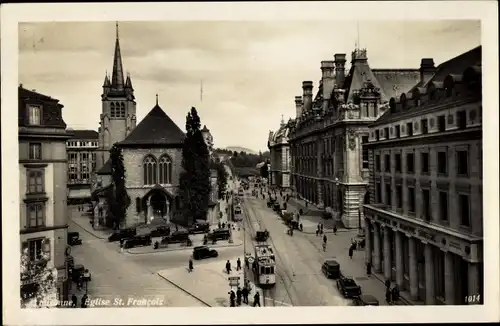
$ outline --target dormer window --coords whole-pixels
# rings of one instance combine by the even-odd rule
[[[30,105],[28,107],[28,121],[29,125],[40,125],[41,123],[41,108],[40,106]]]

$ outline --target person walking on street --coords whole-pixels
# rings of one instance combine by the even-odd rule
[[[188,272],[189,270],[190,274],[193,270],[194,269],[193,265],[193,261],[190,257],[189,262]]]
[[[75,294],[73,294],[71,298],[71,303],[72,301],[71,306],[72,308],[76,308],[77,306],[77,302],[78,300]]]
[[[243,303],[248,304],[248,298],[249,292],[247,288],[248,287],[244,287],[241,292],[242,293]]]
[[[337,229],[336,225],[334,225],[333,230],[334,235],[336,235],[337,231]]]
[[[226,268],[227,274],[230,274],[231,270],[231,264],[229,260],[227,260],[226,264]]]
[[[389,287],[387,288],[386,289],[386,293],[385,295],[386,301],[390,306],[391,302],[391,291]]]
[[[323,234],[323,225],[324,224],[320,223],[320,234]]]
[[[81,308],[87,308],[88,295],[86,294],[85,293],[82,297],[81,302]]]
[[[229,294],[230,294],[230,307],[235,307],[235,302],[236,296],[234,291],[232,289]]]
[[[238,256],[237,263],[237,270],[236,268],[237,271],[242,269],[241,265],[241,261],[239,257]]]
[[[257,304],[260,308],[261,307],[260,302],[260,295],[258,291],[257,291],[255,295],[254,296],[254,300],[253,307],[257,306]]]
[[[242,297],[242,291],[240,287],[237,288],[236,297],[236,302],[237,306],[240,306],[241,305]]]
[[[353,256],[353,248],[352,245],[349,249],[349,256],[351,260]]]
[[[371,276],[371,267],[372,269],[371,263],[367,263],[366,270],[367,270],[366,272],[368,276]]]

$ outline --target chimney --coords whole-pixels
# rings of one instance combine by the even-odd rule
[[[345,72],[346,54],[336,54],[334,55],[335,71],[335,84],[336,84],[338,88],[342,88],[344,83],[345,77]]]
[[[322,79],[323,97],[324,101],[329,99],[334,87],[335,83],[335,78],[334,74],[335,70],[335,62],[333,61],[322,61],[321,63]]]
[[[429,81],[430,79],[434,74],[436,70],[436,68],[434,62],[432,58],[422,58],[420,68],[420,82],[422,85]]]
[[[299,118],[302,114],[303,107],[303,103],[302,96],[295,96],[296,113],[296,117]]]
[[[302,84],[303,92],[303,112],[307,112],[312,110],[312,99],[313,93],[312,95],[313,86],[313,82],[311,81],[303,81],[303,86]]]

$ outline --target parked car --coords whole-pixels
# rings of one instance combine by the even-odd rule
[[[356,306],[378,306],[379,304],[379,302],[374,296],[366,294],[363,294],[358,297],[355,297],[353,301],[353,304]]]
[[[148,234],[147,236],[136,236],[129,238],[125,239],[123,246],[126,249],[141,246],[148,246],[152,244],[152,242],[151,238]]]
[[[157,226],[152,229],[150,235],[152,237],[157,237],[168,236],[170,233],[170,227],[166,225],[160,225],[162,226]]]
[[[340,275],[340,266],[338,262],[334,260],[325,260],[321,267],[322,271],[327,278],[339,279]]]
[[[208,258],[213,258],[218,256],[218,252],[217,251],[206,246],[198,246],[193,249],[193,259],[198,260]]]
[[[216,229],[212,231],[213,232],[207,234],[207,239],[210,240],[227,240],[229,239],[231,235],[229,230],[227,229]]]
[[[82,277],[85,270],[85,269],[84,265],[79,264],[75,264],[70,270],[71,278],[74,282],[78,282],[78,281],[81,275]]]
[[[131,238],[135,236],[136,234],[136,229],[134,228],[129,228],[125,229],[119,230],[115,232],[108,237],[108,241],[110,242],[121,241],[122,239]]]
[[[341,294],[346,298],[353,298],[361,296],[361,287],[358,285],[356,283],[352,278],[345,277],[341,275],[339,280],[338,278],[337,283],[337,287]]]
[[[198,222],[194,224],[189,228],[189,232],[190,234],[205,233],[210,231],[210,224],[207,222]]]
[[[77,245],[81,245],[82,244],[82,240],[80,238],[79,232],[68,232],[67,237],[67,244],[71,246]]]
[[[182,230],[184,231],[175,231],[171,233],[171,235],[163,237],[161,241],[161,244],[166,244],[181,243],[190,241],[189,234],[189,233],[190,232]]]

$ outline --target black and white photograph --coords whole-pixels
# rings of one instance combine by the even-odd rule
[[[306,323],[499,320],[498,149],[498,57],[495,9],[488,2],[428,3],[354,2],[348,4],[331,2],[231,3],[178,3],[89,5],[86,13],[79,4],[6,5],[2,11],[2,178],[4,268],[4,297],[9,296],[8,323],[20,324],[165,323],[164,316],[175,313],[174,324],[291,322]]]

